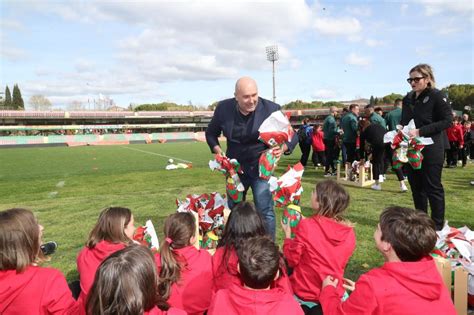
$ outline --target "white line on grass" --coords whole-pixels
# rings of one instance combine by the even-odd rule
[[[194,163],[191,161],[186,160],[171,156],[163,155],[158,153],[142,150],[134,148],[124,146],[120,146],[123,148],[136,151],[153,155],[162,156],[160,157],[170,158],[175,160],[182,161],[186,163]]]

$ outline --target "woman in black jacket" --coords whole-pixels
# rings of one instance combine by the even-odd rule
[[[428,199],[431,207],[431,216],[435,223],[437,230],[441,230],[444,224],[445,206],[444,191],[441,181],[442,169],[445,149],[449,148],[449,143],[445,131],[450,125],[452,121],[452,110],[446,98],[441,91],[435,88],[435,80],[432,69],[428,64],[419,64],[411,69],[407,80],[413,90],[406,95],[403,101],[401,125],[407,125],[411,119],[414,119],[416,128],[410,132],[410,137],[431,137],[434,143],[430,145],[425,146],[422,152],[424,158],[421,169],[415,170],[409,165],[407,166],[408,178],[411,187],[415,208],[425,212],[428,210]]]

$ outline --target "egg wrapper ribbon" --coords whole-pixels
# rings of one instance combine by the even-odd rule
[[[224,229],[224,212],[226,201],[218,192],[212,192],[214,193],[197,195],[198,194],[187,195],[185,200],[181,201],[176,198],[177,212],[192,212],[197,213],[200,243],[201,248],[215,248],[221,236]],[[201,242],[202,238],[206,241]]]
[[[270,190],[273,195],[273,199],[277,207],[284,207],[290,204],[298,205],[300,201],[301,193],[303,192],[303,188],[301,184],[301,179],[304,171],[304,167],[300,162],[292,167],[289,166],[286,172],[279,178],[274,177],[272,176],[269,181]]]
[[[243,173],[239,162],[235,159],[230,159],[217,153],[214,160],[209,161],[209,166],[211,170],[216,170],[224,174],[226,178],[226,189],[227,195],[231,198],[234,203],[238,203],[242,201],[243,197],[244,187],[240,179],[239,174]]]
[[[285,142],[289,142],[292,138],[294,134],[294,131],[289,120],[289,117],[279,110],[271,114],[268,118],[264,120],[259,129],[259,140],[266,144],[270,148],[262,153],[259,159],[259,177],[265,180],[269,180],[275,169],[279,160],[274,153],[274,148],[279,147],[281,148]]]

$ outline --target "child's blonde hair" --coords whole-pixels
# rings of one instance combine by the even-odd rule
[[[316,184],[314,193],[317,200],[319,204],[319,209],[314,209],[314,214],[334,219],[338,221],[344,220],[342,215],[344,211],[348,206],[350,201],[350,197],[346,190],[339,184],[332,180],[325,180]]]
[[[131,209],[120,207],[108,207],[102,211],[96,224],[90,233],[86,246],[89,248],[94,248],[100,241],[105,240],[114,243],[125,243],[127,244],[133,241],[125,234],[125,229],[129,223],[132,217]]]

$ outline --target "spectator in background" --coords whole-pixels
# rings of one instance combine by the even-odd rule
[[[459,157],[459,150],[463,149],[464,143],[463,130],[462,125],[460,125],[461,118],[456,116],[453,120],[452,125],[446,130],[450,146],[446,153],[447,161],[446,168],[456,168]]]
[[[377,124],[381,125],[385,130],[386,128],[386,123],[382,116],[375,112],[374,106],[370,104],[369,104],[365,106],[365,114],[368,120],[373,124]]]
[[[383,110],[381,107],[375,107],[374,110],[375,114],[376,113],[383,118],[384,115]]]
[[[388,129],[390,131],[396,130],[396,126],[400,124],[401,117],[402,111],[402,99],[396,99],[394,105],[394,109],[387,113],[385,117],[385,121]]]
[[[301,165],[306,166],[311,150],[313,128],[309,123],[309,118],[305,118],[302,122],[302,126],[298,129],[297,135],[298,133],[298,138],[299,146],[301,150],[302,154],[300,159]]]
[[[359,105],[355,104],[351,104],[349,107],[349,113],[348,113],[342,117],[341,122],[341,127],[343,131],[343,143],[347,151],[347,155],[346,164],[348,164],[348,168],[350,169],[352,163],[356,158],[357,153],[356,150],[356,142],[358,134],[358,125]]]
[[[326,165],[325,151],[324,136],[321,125],[320,124],[316,124],[313,129],[312,142],[312,147],[313,151],[312,156],[312,161],[315,167],[320,167],[318,166]]]
[[[336,174],[335,160],[337,160],[339,154],[336,155],[336,138],[338,135],[338,130],[336,120],[338,110],[336,106],[331,106],[329,114],[325,119],[323,124],[323,128],[325,152],[326,163],[325,164],[325,177],[331,176]],[[331,173],[329,170],[331,167]]]
[[[472,130],[471,129],[471,122],[469,121],[465,121],[463,127],[463,133],[464,147],[461,152],[462,162],[462,166],[465,167],[467,163],[467,158],[473,144],[474,135]]]

